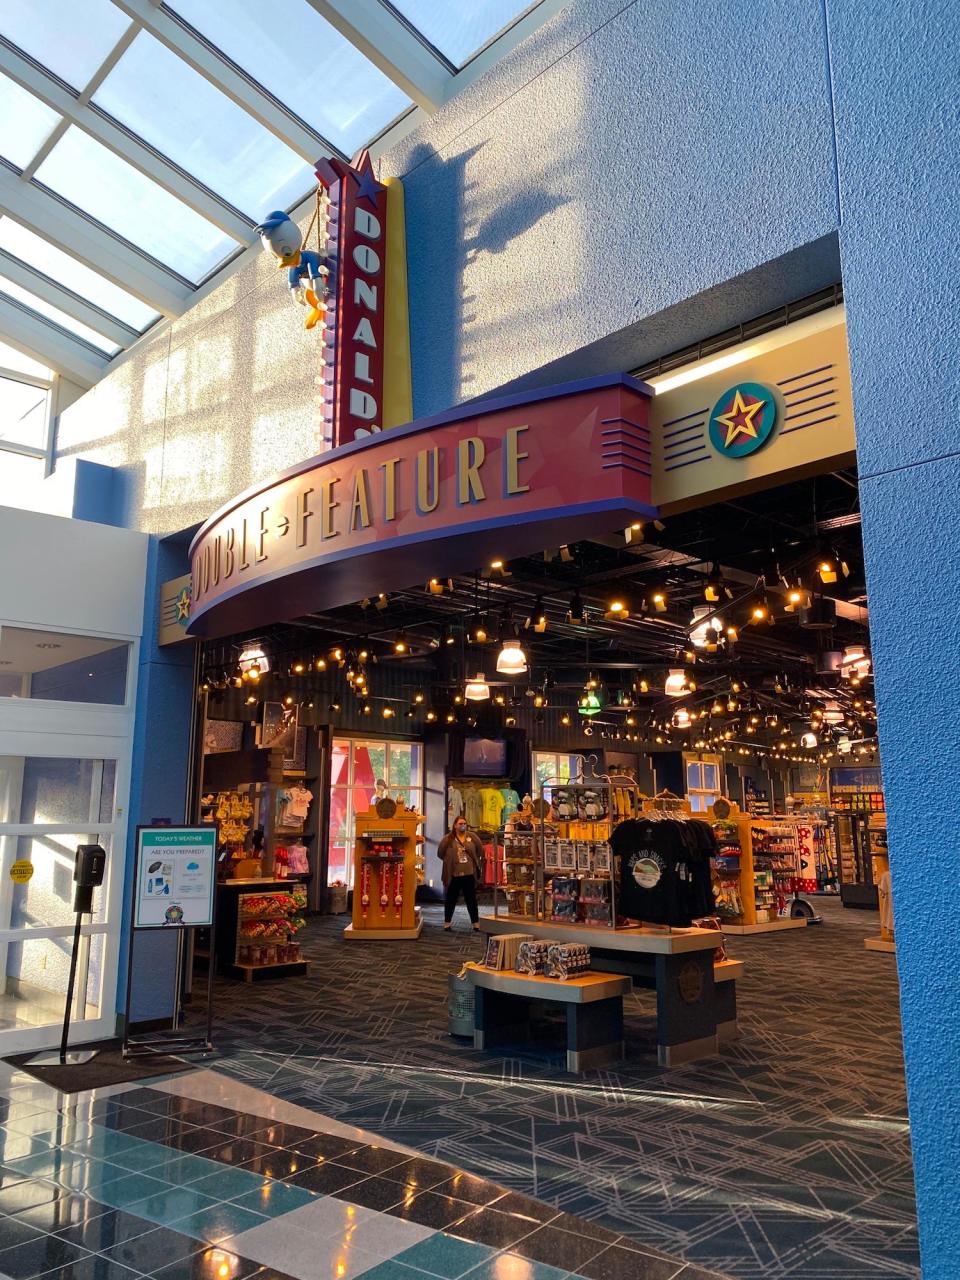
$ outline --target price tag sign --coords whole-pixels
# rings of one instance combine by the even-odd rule
[[[138,829],[136,871],[135,928],[211,926],[213,918],[217,830],[213,826],[205,825],[197,827],[142,827]]]

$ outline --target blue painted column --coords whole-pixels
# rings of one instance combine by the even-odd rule
[[[130,932],[130,894],[134,870],[136,825],[167,817],[174,823],[185,821],[188,786],[187,772],[193,712],[194,645],[190,643],[161,649],[157,644],[160,584],[189,571],[185,542],[150,538],[145,589],[144,632],[141,647],[132,764],[128,841],[117,1004],[118,1016],[122,1018],[126,995],[127,960]],[[175,937],[155,930],[136,934],[130,1022],[149,1022],[172,1017],[174,991]]]
[[[843,280],[848,314],[868,587],[884,778],[889,808],[889,841],[909,1104],[924,1280],[955,1280],[960,1274],[960,1234],[956,1210],[960,1170],[960,810],[958,717],[960,596],[957,549],[960,544],[960,302],[960,114],[960,9],[953,0],[930,2],[827,0],[829,50],[835,102]]]

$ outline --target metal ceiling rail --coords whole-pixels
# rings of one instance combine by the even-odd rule
[[[93,329],[118,346],[125,347],[139,336],[137,331],[95,305],[86,301],[71,290],[25,263],[5,250],[0,249],[0,291],[3,287],[2,278],[7,279],[25,289],[85,325]]]
[[[74,337],[59,326],[0,293],[0,333],[9,344],[42,360],[50,368],[87,387],[97,382],[108,366],[108,358],[98,353],[80,339]]]

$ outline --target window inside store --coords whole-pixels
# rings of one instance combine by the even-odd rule
[[[420,811],[423,802],[422,749],[420,744],[337,737],[332,742],[328,858],[328,884],[340,883],[352,888],[355,814],[367,811],[378,796],[378,783],[384,783],[387,793],[394,799],[402,798]]]
[[[551,797],[551,783],[566,782],[577,773],[578,756],[574,754],[542,751],[533,751],[533,773],[535,790],[538,796],[542,786],[544,798],[549,801]]]
[[[707,756],[692,758],[685,756],[686,790],[692,813],[706,813],[722,793],[722,762],[719,756]]]
[[[122,706],[126,701],[129,652],[129,643],[109,639],[1,625],[0,630],[0,698]],[[0,456],[0,468],[5,463]]]
[[[44,478],[49,439],[51,379],[49,372],[32,361],[20,359],[13,349],[5,347],[0,354],[0,365],[8,358],[16,364],[12,370],[4,367],[0,377],[0,504],[17,506],[20,493]],[[33,367],[20,371],[21,365]],[[39,374],[33,372],[32,368],[39,369]]]

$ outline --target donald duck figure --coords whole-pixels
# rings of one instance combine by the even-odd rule
[[[315,327],[324,314],[327,291],[328,266],[319,254],[305,249],[299,228],[284,211],[273,211],[256,229],[264,247],[275,255],[281,268],[288,267],[288,284],[295,303],[312,308],[304,322],[304,327],[309,330]]]

